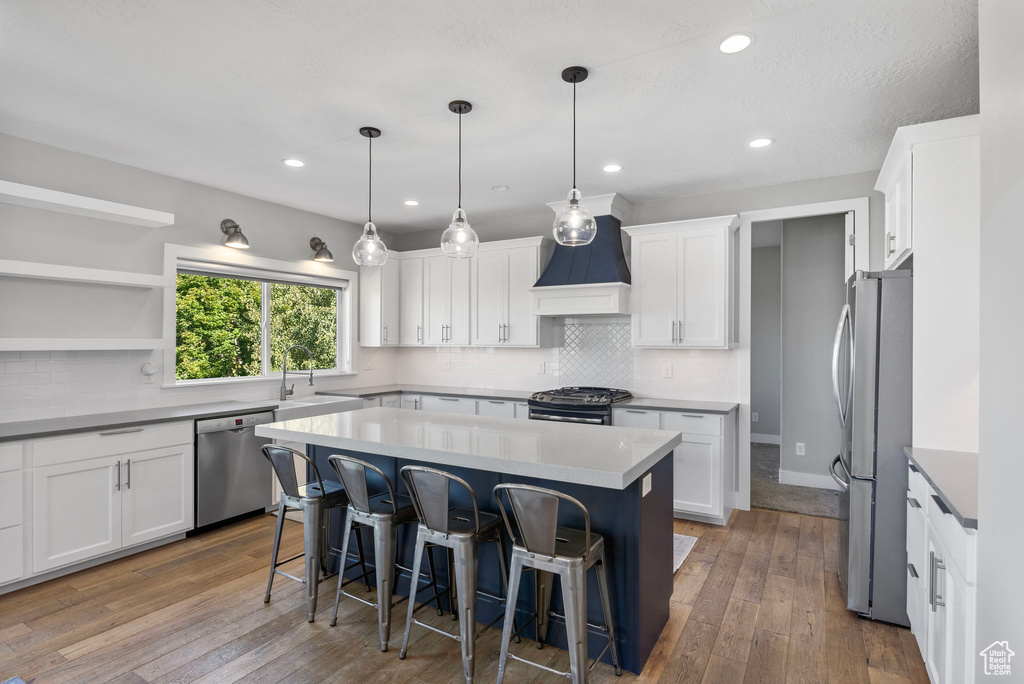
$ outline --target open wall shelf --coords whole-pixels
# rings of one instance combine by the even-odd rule
[[[33,186],[8,181],[0,180],[0,202],[48,210],[63,213],[100,219],[147,228],[154,228],[174,225],[174,214]]]
[[[0,259],[0,276],[36,279],[65,281],[127,287],[152,288],[161,288],[169,285],[168,279],[162,275],[148,274],[81,267]]]

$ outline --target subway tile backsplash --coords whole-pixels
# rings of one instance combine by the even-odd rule
[[[665,349],[634,349],[624,342],[630,338],[628,319],[570,319],[562,335],[563,347],[540,349],[477,348],[445,348],[361,349],[360,366],[357,375],[317,379],[313,389],[296,381],[295,392],[300,395],[328,389],[401,383],[521,390],[542,390],[567,385],[589,384],[625,387],[638,396],[695,400],[734,401],[737,393],[737,352]],[[141,368],[147,361],[163,364],[163,354],[158,351],[0,351],[0,423],[105,412],[226,401],[277,401],[280,380],[239,384],[162,388],[160,371],[152,384],[144,384]],[[672,378],[663,378],[668,365]]]

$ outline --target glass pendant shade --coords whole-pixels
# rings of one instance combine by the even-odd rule
[[[363,234],[353,247],[352,255],[356,265],[371,267],[382,266],[388,260],[388,252],[386,246],[377,234],[375,225],[371,222],[367,222],[364,227]]]
[[[566,246],[583,246],[592,242],[597,232],[597,225],[595,220],[582,204],[580,192],[574,187],[568,195],[566,204],[556,216],[553,226],[553,236],[558,244]]]
[[[479,246],[479,238],[468,222],[464,210],[460,207],[455,212],[451,223],[447,229],[443,232],[441,240],[441,249],[446,256],[454,258],[467,258],[473,255]]]

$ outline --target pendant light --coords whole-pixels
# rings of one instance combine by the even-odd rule
[[[563,70],[561,75],[563,80],[573,85],[573,186],[567,197],[566,205],[557,214],[553,226],[553,236],[558,244],[572,247],[586,245],[593,241],[597,231],[596,222],[581,202],[581,195],[576,186],[576,84],[585,80],[588,76],[588,69],[578,66],[573,66]]]
[[[472,106],[468,101],[457,100],[449,103],[449,110],[459,115],[458,180],[458,206],[453,215],[452,222],[442,235],[441,242],[441,249],[446,256],[453,258],[467,258],[473,255],[479,246],[479,238],[468,222],[466,215],[461,205],[462,179],[462,115],[472,110]]]
[[[376,228],[372,220],[372,140],[381,136],[381,130],[371,127],[363,127],[359,129],[359,133],[368,139],[369,150],[368,161],[368,220],[364,227],[362,235],[353,247],[352,254],[355,263],[360,266],[372,267],[381,266],[388,260],[388,249],[378,235]]]

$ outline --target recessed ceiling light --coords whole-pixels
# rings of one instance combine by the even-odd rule
[[[622,166],[617,164],[610,164],[603,167],[603,170],[608,173],[616,173],[622,170]]]
[[[290,167],[297,168],[302,167],[306,164],[304,162],[298,159],[292,158],[287,158],[282,160],[284,164]]]
[[[416,206],[420,203],[416,200],[411,199],[403,201],[405,202],[403,203],[408,206]]]
[[[492,191],[496,191],[501,192],[506,191],[510,188],[509,187],[508,185],[495,185],[490,188]]]
[[[751,45],[754,39],[753,34],[742,32],[729,35],[721,40],[718,45],[720,51],[727,54],[733,54],[742,51]]]
[[[760,148],[769,146],[773,143],[773,139],[767,138],[758,138],[750,141],[748,145],[753,148]]]

